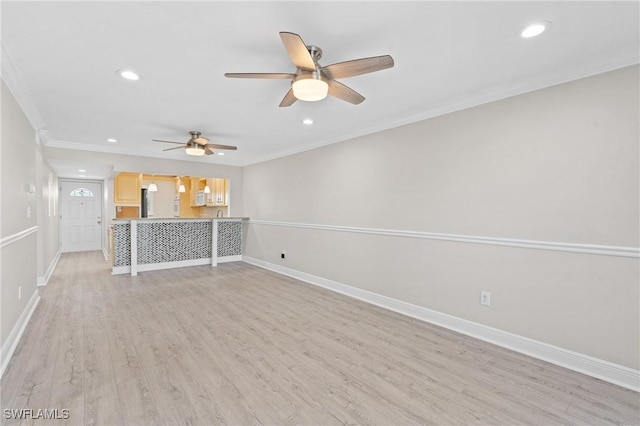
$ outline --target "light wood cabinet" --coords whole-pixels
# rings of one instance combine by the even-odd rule
[[[206,183],[209,187],[211,191],[206,197],[207,201],[207,206],[217,206],[224,207],[228,205],[228,182],[226,179],[218,178],[210,178],[206,179]]]
[[[119,173],[114,180],[114,203],[117,205],[141,205],[141,200],[142,176],[143,175],[135,173]]]

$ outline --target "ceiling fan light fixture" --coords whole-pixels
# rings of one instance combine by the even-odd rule
[[[205,149],[203,146],[191,141],[189,141],[186,146],[185,150],[188,155],[195,156],[201,156],[205,154]]]
[[[151,141],[155,142],[168,143],[180,145],[181,146],[165,149],[162,151],[170,151],[178,149],[185,149],[186,154],[192,156],[213,155],[214,153],[213,149],[220,149],[237,150],[236,146],[209,143],[209,139],[202,137],[201,136],[200,132],[194,131],[190,131],[191,138],[185,143],[173,141],[154,139]]]
[[[280,31],[280,37],[290,59],[296,67],[296,73],[224,73],[225,77],[230,78],[286,79],[291,78],[291,87],[280,102],[279,107],[291,107],[297,100],[310,101],[318,101],[323,99],[329,94],[337,98],[355,105],[359,104],[365,100],[364,96],[336,80],[340,79],[370,73],[394,67],[394,59],[389,55],[385,55],[356,59],[326,66],[322,66],[317,62],[322,56],[322,50],[316,46],[306,44],[299,35],[291,32]]]
[[[201,156],[205,154],[205,150],[201,148],[197,147],[189,147],[185,148],[185,150],[188,155],[195,156]]]
[[[313,73],[297,75],[292,82],[292,88],[294,96],[299,100],[306,101],[318,101],[324,99],[328,94],[328,84],[323,76],[316,72]]]

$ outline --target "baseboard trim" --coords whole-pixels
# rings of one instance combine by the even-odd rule
[[[480,236],[401,230],[329,225],[259,220],[251,219],[248,224],[255,225],[264,225],[341,232],[355,233],[407,238],[424,239],[501,246],[530,249],[557,251],[585,254],[640,258],[640,247],[611,246],[592,244],[572,243],[549,241],[517,239],[509,238]]]
[[[517,352],[609,382],[640,393],[640,371],[566,349],[531,339],[419,306],[357,288],[310,274],[247,256],[243,256],[244,262],[324,288],[398,313],[446,328]]]
[[[29,321],[39,302],[40,298],[38,289],[36,288],[31,297],[10,333],[5,342],[0,349],[0,378],[3,375],[20,340]]]
[[[129,266],[122,266],[118,267],[112,267],[112,275],[127,274],[129,274],[131,271],[131,267]]]
[[[177,268],[194,266],[209,265],[210,263],[210,258],[203,258],[199,259],[195,259],[182,261],[168,262],[157,263],[147,264],[137,264],[137,272],[143,272],[159,270]]]
[[[44,276],[41,276],[37,277],[37,286],[46,286],[54,271],[60,258],[61,254],[61,250],[59,249],[54,257],[54,258],[50,264]]]
[[[144,272],[167,269],[195,266],[210,265],[211,263],[211,258],[200,258],[202,259],[197,259],[182,261],[168,262],[148,264],[141,264],[137,265],[137,272]],[[233,256],[217,257],[217,263],[221,263],[241,261],[243,256],[239,255],[237,256]],[[112,275],[126,274],[131,272],[131,266],[112,267]]]
[[[217,259],[217,263],[224,263],[241,261],[243,260],[243,256],[241,255],[235,255],[231,256],[226,256],[218,257]]]

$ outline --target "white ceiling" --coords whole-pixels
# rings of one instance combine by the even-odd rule
[[[3,77],[49,146],[154,157],[230,165],[245,165],[411,122],[639,62],[639,2],[331,2],[186,2],[2,1]],[[323,48],[322,65],[364,57],[391,54],[395,61],[395,68],[341,80],[367,98],[361,105],[352,105],[331,97],[316,103],[297,102],[289,108],[277,107],[290,85],[287,80],[225,79],[224,72],[295,72],[277,32],[288,31],[300,34],[305,42]],[[153,143],[151,139],[188,141],[188,130],[199,130],[214,143],[239,146],[224,156],[188,157],[183,150],[161,152],[172,145]],[[535,39],[522,39],[518,33],[527,23],[540,20],[552,21],[552,29]],[[76,177],[75,164],[58,161],[51,165],[63,177]],[[138,82],[125,81],[114,72],[123,68],[135,69],[143,78]],[[301,124],[307,116],[316,122],[311,126]],[[119,143],[106,142],[113,136]]]

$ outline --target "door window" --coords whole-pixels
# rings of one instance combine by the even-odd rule
[[[72,197],[94,197],[94,195],[92,191],[86,188],[77,188],[73,190],[68,194]]]

